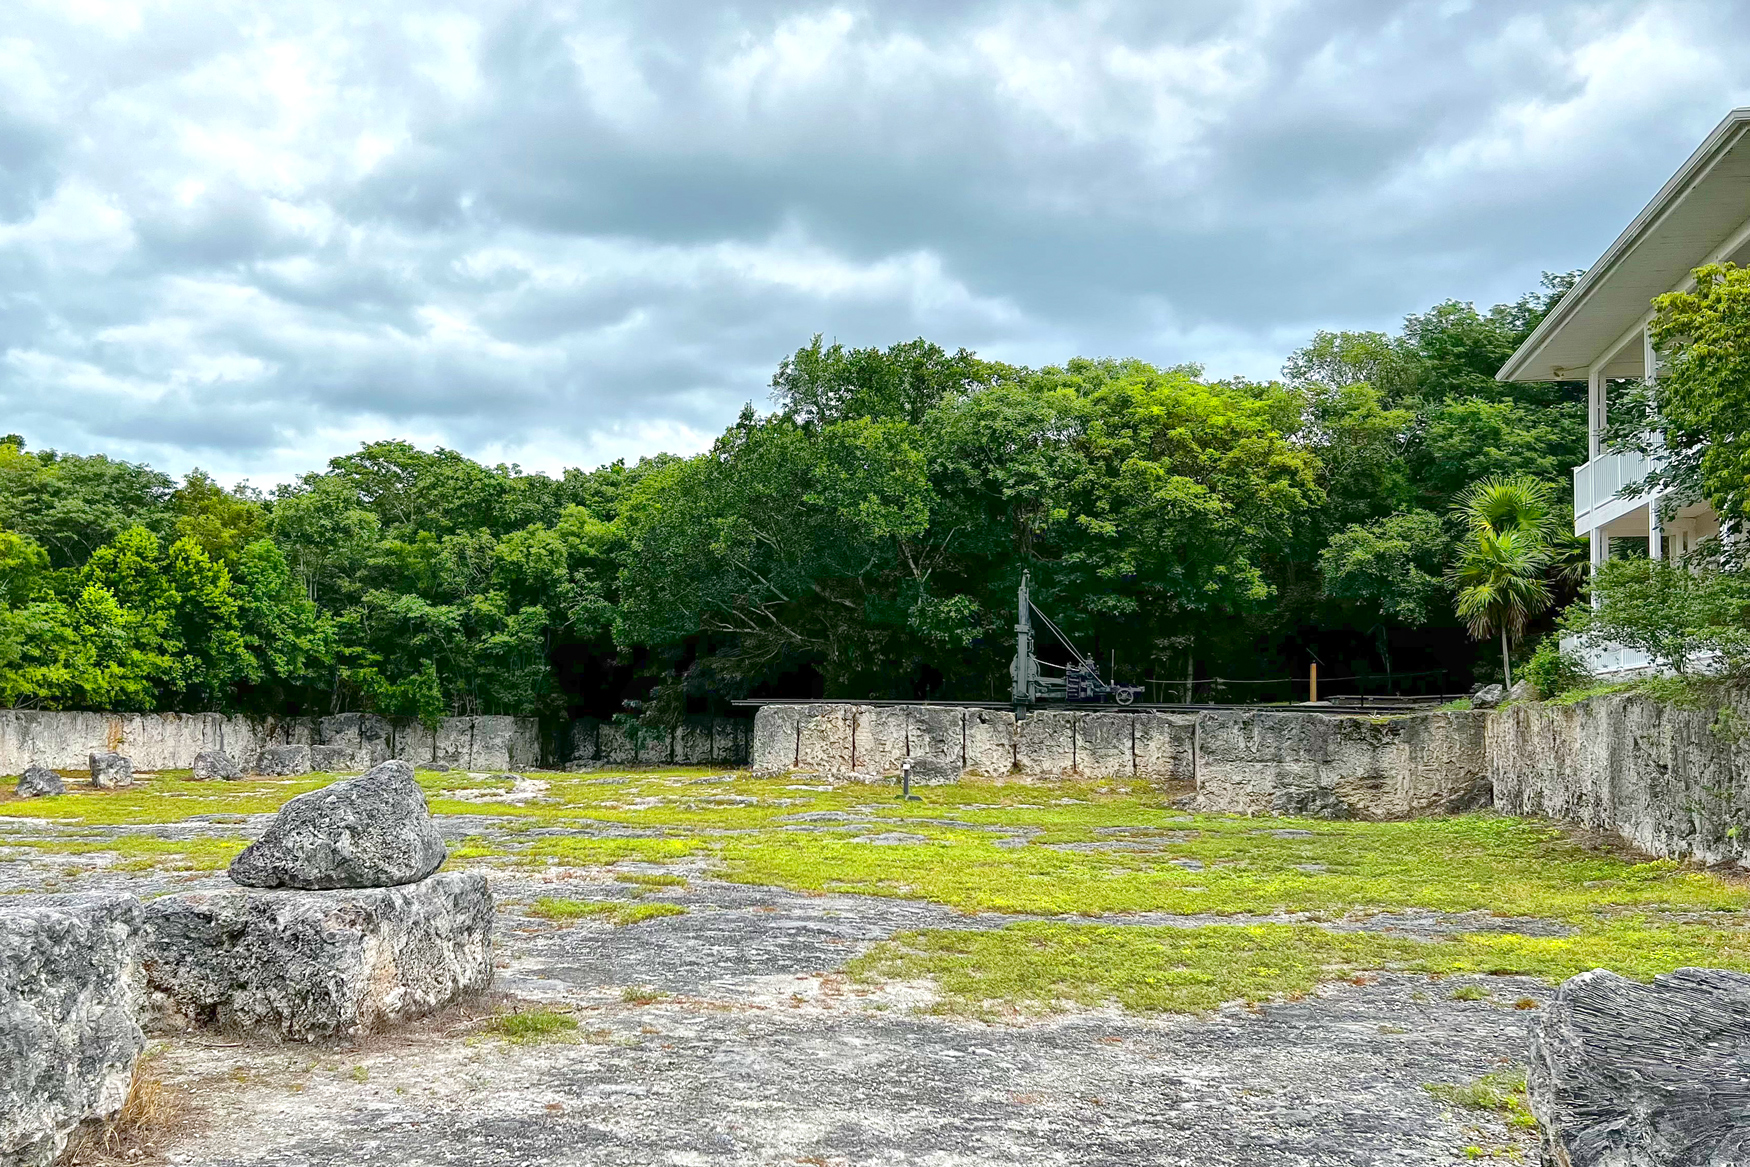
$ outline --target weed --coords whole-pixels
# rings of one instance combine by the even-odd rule
[[[578,1022],[569,1015],[544,1006],[532,1006],[527,1008],[497,1015],[486,1022],[484,1028],[514,1044],[532,1044],[563,1039],[578,1028]]]
[[[1523,1067],[1492,1073],[1465,1084],[1433,1083],[1424,1084],[1424,1090],[1437,1100],[1449,1105],[1466,1109],[1504,1113],[1510,1126],[1518,1128],[1531,1128],[1537,1124],[1526,1103],[1526,1076]]]
[[[368,1068],[362,1064],[358,1064],[353,1067],[350,1076],[354,1081],[362,1083],[368,1081],[369,1075]]]
[[[623,873],[615,876],[617,881],[641,886],[652,889],[662,887],[686,887],[690,884],[686,877],[672,874]]]
[[[1466,1001],[1480,1001],[1489,999],[1490,995],[1485,989],[1475,985],[1464,985],[1454,990],[1450,995],[1451,1000]]]
[[[658,1003],[669,999],[669,994],[652,989],[635,986],[628,986],[622,990],[621,999],[623,1003],[641,1006]]]

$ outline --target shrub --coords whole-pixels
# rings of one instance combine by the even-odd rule
[[[1563,617],[1564,626],[1583,635],[1590,644],[1613,643],[1645,652],[1659,667],[1681,673],[1713,656],[1719,669],[1736,673],[1750,663],[1750,575],[1709,565],[1638,557],[1605,562],[1596,572],[1591,589],[1598,605],[1574,604]]]
[[[1543,699],[1548,699],[1592,683],[1592,676],[1577,653],[1561,649],[1558,637],[1551,635],[1541,640],[1524,668],[1524,675]]]

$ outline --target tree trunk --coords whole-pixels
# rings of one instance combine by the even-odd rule
[[[1505,681],[1505,687],[1510,690],[1513,684],[1511,674],[1507,632],[1504,627],[1501,632],[1501,640]]]

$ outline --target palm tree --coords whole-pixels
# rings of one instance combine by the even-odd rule
[[[1510,642],[1523,636],[1527,623],[1550,606],[1553,597],[1545,575],[1555,559],[1549,486],[1526,475],[1487,478],[1472,485],[1455,501],[1454,510],[1468,527],[1467,540],[1447,577],[1457,591],[1456,610],[1475,639],[1500,635],[1505,682],[1511,687]]]

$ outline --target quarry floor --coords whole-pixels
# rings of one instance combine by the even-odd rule
[[[686,772],[517,776],[420,773],[459,866],[488,872],[499,907],[494,993],[399,1031],[336,1045],[278,1045],[214,1032],[156,1036],[146,1073],[162,1087],[156,1113],[110,1154],[88,1146],[80,1161],[194,1164],[1425,1164],[1537,1158],[1514,1103],[1466,1105],[1450,1089],[1512,1072],[1525,1056],[1527,1027],[1561,975],[1600,963],[1637,976],[1688,963],[1747,968],[1746,886],[1733,876],[1649,862],[1542,825],[1480,815],[1410,824],[1323,823],[1191,815],[1182,792],[1116,784],[940,787],[907,805],[885,790]],[[0,804],[0,893],[121,889],[144,895],[224,883],[223,865],[286,797],[330,779],[197,784],[164,774],[125,791]],[[548,1022],[531,1040],[507,1038],[504,1016],[519,1013]]]

